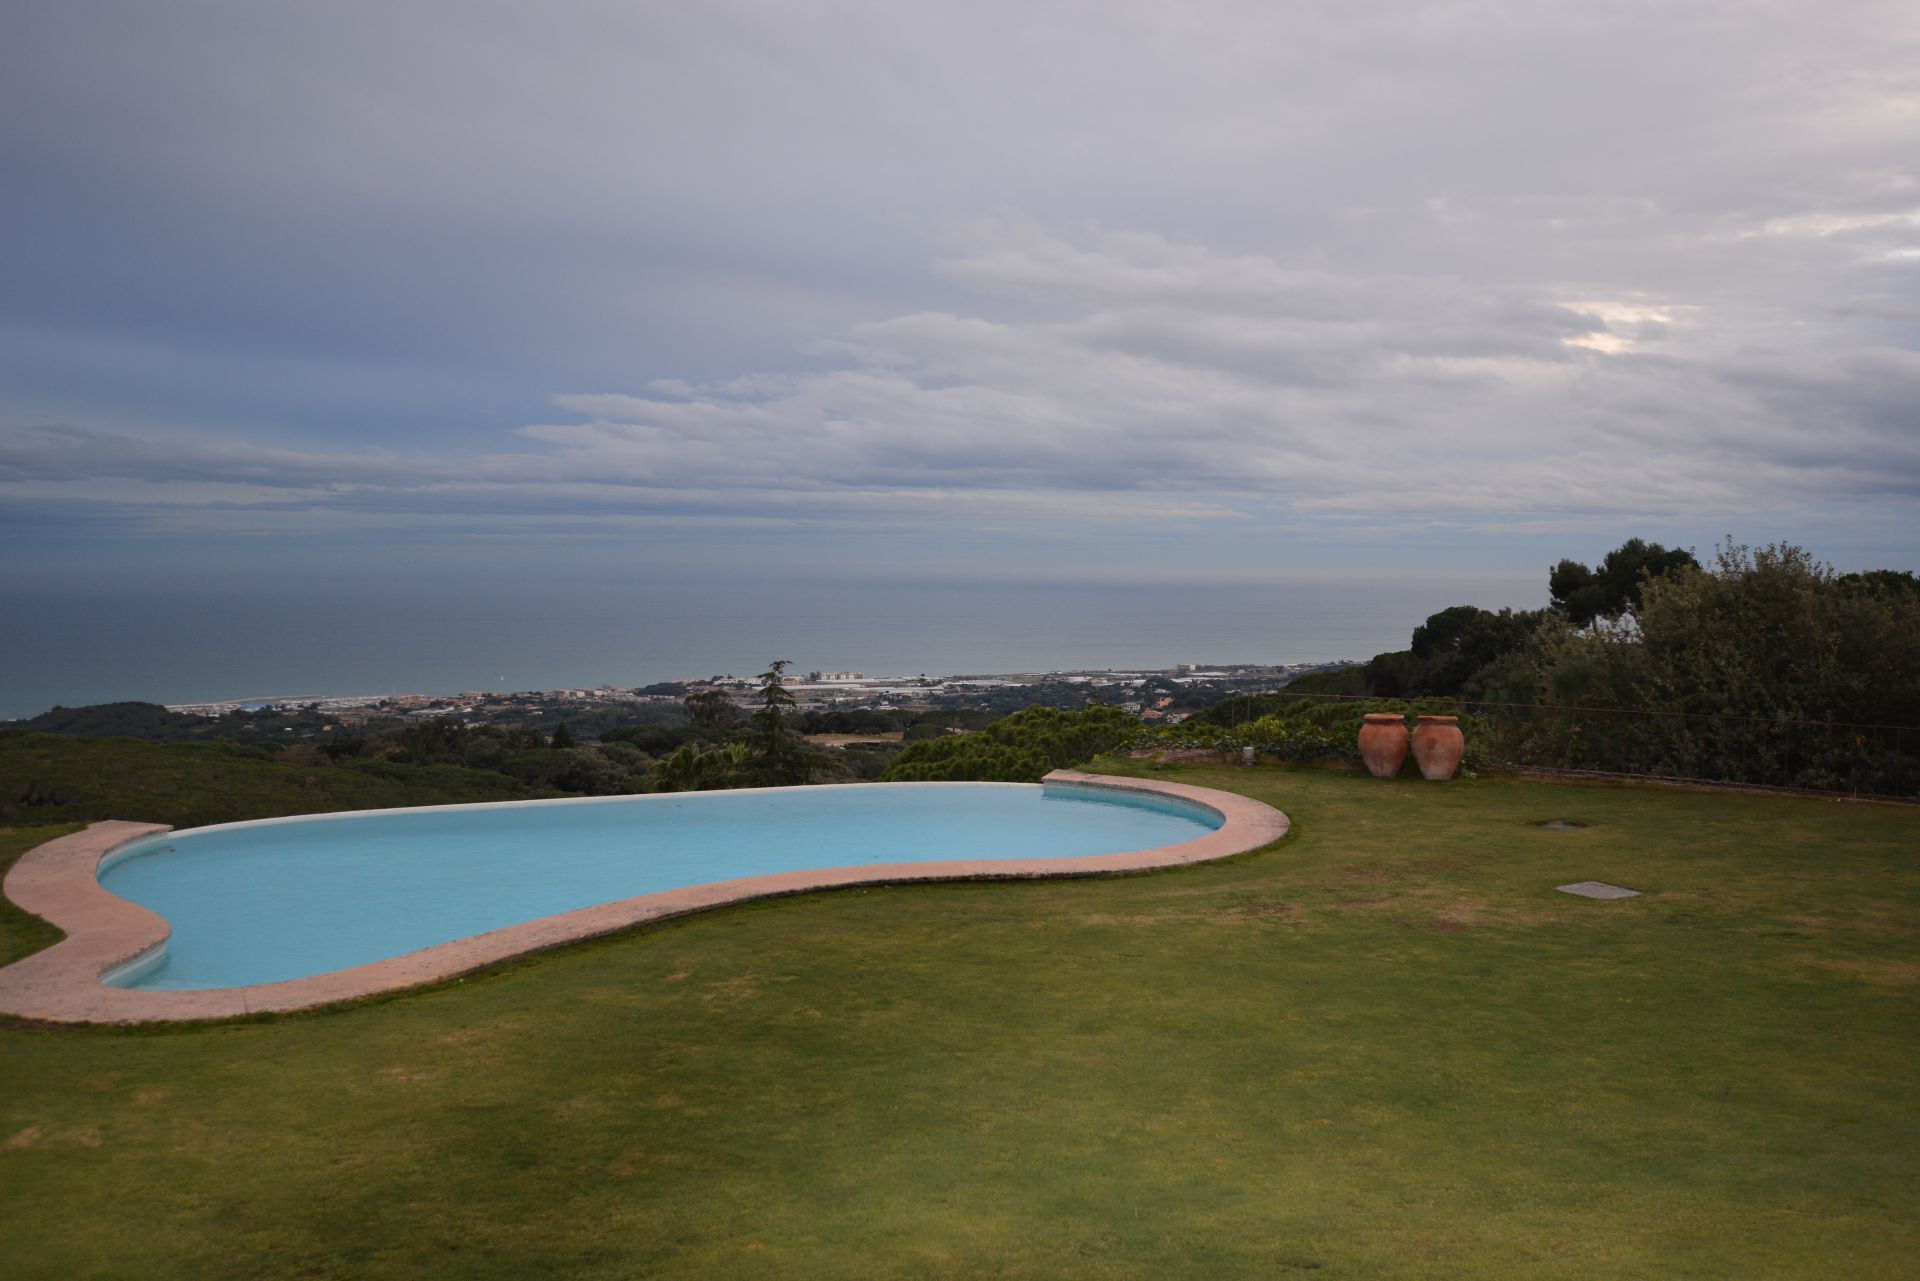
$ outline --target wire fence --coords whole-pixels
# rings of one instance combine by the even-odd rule
[[[1783,789],[1829,794],[1920,799],[1920,726],[1823,720],[1795,717],[1430,698],[1400,701],[1353,695],[1278,692],[1239,699],[1243,706],[1230,712],[1229,724],[1238,724],[1304,704],[1338,712],[1306,717],[1329,730],[1374,709],[1459,714],[1469,742],[1469,760],[1488,767],[1546,770]]]

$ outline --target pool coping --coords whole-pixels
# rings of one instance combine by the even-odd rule
[[[1153,794],[1199,805],[1222,816],[1221,827],[1187,842],[1116,854],[1048,859],[972,860],[825,868],[733,879],[626,898],[516,924],[331,973],[258,985],[181,991],[109,987],[100,976],[141,962],[163,949],[171,929],[164,917],[106,891],[97,878],[102,866],[133,842],[173,829],[165,825],[107,820],[33,848],[19,859],[0,885],[8,899],[66,932],[67,938],[0,970],[0,1016],[55,1023],[136,1023],[213,1020],[314,1008],[453,979],[509,959],[724,905],[827,889],[923,882],[1046,879],[1131,873],[1222,859],[1261,848],[1288,835],[1291,820],[1276,808],[1235,793],[1171,782],[1055,770],[1043,782]]]

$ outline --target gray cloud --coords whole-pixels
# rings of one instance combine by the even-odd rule
[[[1843,524],[1852,510],[1911,542],[1920,524],[1920,183],[1910,161],[1920,114],[1920,15],[1907,3],[1612,6],[1440,0],[1424,3],[1033,6],[633,5],[25,6],[0,79],[0,152],[9,180],[0,326],[33,339],[0,359],[0,502],[108,506],[238,532],[316,521],[683,521],[686,528],[1005,523],[1022,534],[1139,519],[1281,531],[1533,529],[1571,522],[1741,520],[1780,511]]]
[[[525,427],[526,450],[465,456],[306,452],[230,443],[129,438],[76,428],[35,428],[0,438],[0,478],[71,481],[94,475],[310,489],[315,505],[422,504],[453,485],[464,502],[507,507],[534,493],[561,504],[672,508],[672,491],[738,495],[739,511],[762,511],[773,495],[805,495],[807,510],[862,509],[874,491],[1103,491],[1117,495],[1215,494],[1191,513],[1260,506],[1340,513],[1611,511],[1728,513],[1869,495],[1911,496],[1920,473],[1920,354],[1847,346],[1847,335],[1786,322],[1768,351],[1746,316],[1731,341],[1715,333],[1715,308],[1678,300],[1592,303],[1481,289],[1458,282],[1312,274],[1309,322],[1304,320],[1295,275],[1267,257],[1225,257],[1149,235],[1087,232],[1076,243],[1030,221],[1004,220],[974,235],[975,256],[946,264],[966,279],[1044,281],[1053,318],[1003,319],[926,312],[852,326],[835,369],[703,386],[670,381],[651,394],[571,393],[555,400],[588,421]]]

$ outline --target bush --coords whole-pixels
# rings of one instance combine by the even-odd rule
[[[1367,667],[1363,663],[1312,673],[1298,677],[1287,683],[1286,688],[1289,693],[1311,693],[1337,695],[1365,695],[1370,692],[1367,682]]]
[[[1420,714],[1458,716],[1468,744],[1467,769],[1485,763],[1494,730],[1484,718],[1467,714],[1457,699],[1433,698],[1406,701],[1389,699],[1327,700],[1281,695],[1259,695],[1228,700],[1179,725],[1145,730],[1136,737],[1136,745],[1163,748],[1213,748],[1236,751],[1251,747],[1258,753],[1291,763],[1337,760],[1359,761],[1358,735],[1366,714],[1386,712],[1412,718]],[[1224,720],[1238,712],[1238,720]],[[1211,714],[1223,720],[1204,719]]]
[[[1812,788],[1912,795],[1920,791],[1919,736],[1873,727],[1920,724],[1920,598],[1902,589],[1897,575],[1840,577],[1799,548],[1783,544],[1756,549],[1727,543],[1708,568],[1687,568],[1646,582],[1641,600],[1625,620],[1580,632],[1563,623],[1542,628],[1529,653],[1536,681],[1554,707],[1535,714],[1503,716],[1498,722],[1507,759],[1535,764]]]
[[[1270,715],[1250,723],[1239,731],[1239,747],[1251,746],[1259,753],[1292,763],[1302,763],[1354,754],[1351,749],[1345,747],[1320,728],[1302,719],[1291,721],[1276,715]]]
[[[613,727],[602,732],[599,739],[602,744],[627,743],[653,757],[664,756],[690,743],[711,744],[724,741],[724,733],[704,726],[690,724],[677,726],[646,725]]]
[[[884,776],[886,781],[994,781],[1037,782],[1049,771],[1078,764],[1129,743],[1140,729],[1133,718],[1113,707],[1094,707],[1074,712],[1040,705],[1002,718],[976,734],[953,735],[908,744],[896,757]]]

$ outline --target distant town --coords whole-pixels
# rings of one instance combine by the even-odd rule
[[[1101,703],[1117,707],[1147,722],[1179,723],[1190,712],[1228,695],[1277,688],[1302,675],[1343,665],[1335,663],[1276,665],[1224,663],[1180,664],[1167,669],[1085,670],[987,674],[870,676],[860,671],[809,671],[786,681],[799,711],[1011,711],[1038,702],[1065,706]],[[241,713],[301,713],[324,720],[324,731],[397,720],[456,718],[469,725],[524,723],[535,718],[579,722],[590,731],[594,723],[677,717],[689,697],[717,691],[745,709],[758,685],[757,676],[725,673],[631,687],[609,684],[530,691],[470,690],[455,694],[394,693],[345,695],[282,695],[166,705],[171,712],[214,718]]]

